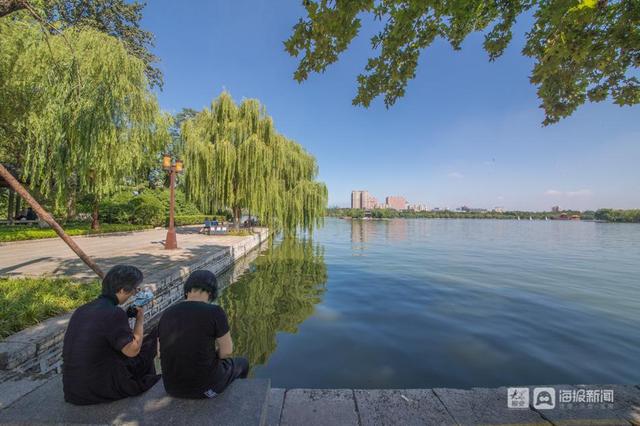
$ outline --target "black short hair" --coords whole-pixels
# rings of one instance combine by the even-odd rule
[[[209,301],[212,302],[218,297],[218,285],[217,280],[214,274],[207,270],[199,270],[194,272],[189,276],[184,285],[184,291],[185,297],[191,290],[198,289],[209,293]]]
[[[129,292],[137,288],[142,282],[144,277],[142,272],[137,267],[129,265],[117,265],[111,268],[102,281],[102,295],[115,296],[118,291],[122,289]]]

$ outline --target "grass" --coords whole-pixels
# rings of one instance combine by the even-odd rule
[[[48,238],[54,238],[58,236],[51,228],[40,228],[36,226],[18,225],[12,226],[0,226],[0,242],[7,242]],[[117,224],[101,224],[100,230],[91,230],[89,222],[81,224],[74,224],[62,227],[68,235],[73,236],[119,232],[123,232],[148,229],[152,228],[152,226],[146,225]]]
[[[0,278],[0,324],[0,340],[14,333],[39,323],[47,319],[72,310],[81,305],[97,297],[100,293],[100,286],[97,280],[91,283],[78,283],[68,279],[42,278]]]

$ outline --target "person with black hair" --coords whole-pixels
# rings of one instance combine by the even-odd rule
[[[70,318],[63,342],[63,388],[65,401],[78,405],[86,405],[112,401],[141,394],[149,389],[159,380],[160,376],[156,374],[154,360],[157,354],[157,328],[143,339],[144,309],[138,306],[133,332],[129,324],[127,313],[119,306],[135,294],[143,279],[143,274],[137,267],[125,265],[117,265],[110,270],[102,281],[102,293],[97,299],[78,308]]]
[[[211,271],[199,270],[190,275],[184,285],[185,300],[171,307],[164,312],[159,324],[160,355],[165,389],[172,396],[186,398],[212,398],[225,390],[236,378],[246,378],[249,371],[249,363],[246,358],[232,357],[233,346],[226,314],[220,306],[211,303],[218,297],[218,287],[216,277]]]

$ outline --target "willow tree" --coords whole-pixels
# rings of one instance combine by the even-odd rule
[[[21,110],[1,125],[7,129],[0,144],[13,147],[19,154],[22,177],[57,205],[76,192],[90,195],[93,201],[93,228],[98,227],[98,207],[100,199],[114,191],[147,162],[169,141],[169,118],[161,112],[156,99],[150,91],[144,62],[128,53],[122,42],[106,34],[90,29],[68,29],[58,35],[42,36],[35,24],[24,20],[6,20],[0,21],[0,36],[3,46],[18,46],[7,50],[13,57],[10,70],[1,69],[0,91],[11,94]],[[0,64],[5,63],[4,50],[0,55]]]
[[[243,208],[256,215],[273,229],[294,232],[299,228],[310,229],[321,223],[327,201],[327,190],[324,184],[316,181],[318,169],[315,159],[298,144],[277,133],[272,120],[258,101],[253,99],[244,100],[238,106],[227,92],[223,92],[211,105],[183,124],[182,131],[185,146],[186,168],[185,184],[188,195],[203,211],[212,211],[222,208],[230,208],[233,212],[236,226],[238,228]]]

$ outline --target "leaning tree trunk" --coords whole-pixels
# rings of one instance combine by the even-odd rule
[[[31,195],[17,180],[1,163],[0,165],[0,175],[14,191],[28,203],[39,217],[41,219],[51,226],[51,227],[57,234],[80,258],[83,262],[97,274],[100,278],[104,278],[104,273],[94,261],[82,251],[82,249],[67,235],[59,224],[55,220]]]

